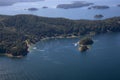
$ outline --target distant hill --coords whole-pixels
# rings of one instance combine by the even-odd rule
[[[79,36],[91,33],[95,33],[97,34],[109,32],[120,32],[120,17],[116,17],[103,20],[93,20],[95,21],[87,20],[72,20],[61,18],[52,18],[42,17],[31,15],[23,15],[9,16],[1,15],[0,18],[0,53],[2,54],[6,54],[4,53],[10,54],[14,56],[23,56],[27,55],[28,51],[28,44],[33,43],[35,43],[41,40],[42,39],[49,37],[62,37],[75,36]]]
[[[18,2],[27,2],[40,1],[45,1],[43,0],[0,0],[0,6],[6,6],[11,5]]]

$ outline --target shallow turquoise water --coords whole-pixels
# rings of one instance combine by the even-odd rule
[[[84,53],[82,53],[78,51],[78,47],[75,47],[74,44],[75,43],[79,40],[79,38],[65,39],[56,39],[41,41],[34,46],[37,48],[33,48],[26,58],[18,59],[13,59],[5,57],[0,57],[0,80],[120,80],[120,48],[120,33],[113,33],[109,34],[105,34],[99,35],[94,37],[95,42],[91,49]]]

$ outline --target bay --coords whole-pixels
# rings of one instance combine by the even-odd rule
[[[95,42],[92,47],[91,49],[84,53],[81,53],[78,49],[74,44],[75,43],[79,40],[81,39],[79,38],[73,38],[65,39],[67,38],[59,39],[53,39],[41,41],[35,45],[33,46],[37,48],[32,48],[30,53],[29,53],[27,57],[19,59],[3,57],[0,57],[0,80],[120,80],[120,61],[119,63],[120,59],[120,33],[108,33],[110,34],[106,34],[98,35],[93,38]]]

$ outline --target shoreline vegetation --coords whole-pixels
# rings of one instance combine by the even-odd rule
[[[20,58],[27,55],[29,53],[31,45],[32,45],[41,40],[43,40],[53,38],[70,38],[79,37],[84,35],[89,34],[93,35],[98,34],[110,32],[120,32],[120,17],[115,17],[103,20],[72,20],[61,18],[54,18],[42,17],[31,15],[16,15],[14,16],[0,15],[0,37],[1,35],[0,42],[0,55],[5,55],[11,57],[18,57]]]

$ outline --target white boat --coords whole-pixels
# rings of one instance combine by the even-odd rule
[[[79,42],[75,43],[74,42],[74,46],[78,46]]]
[[[37,49],[37,47],[33,47],[33,49]]]

